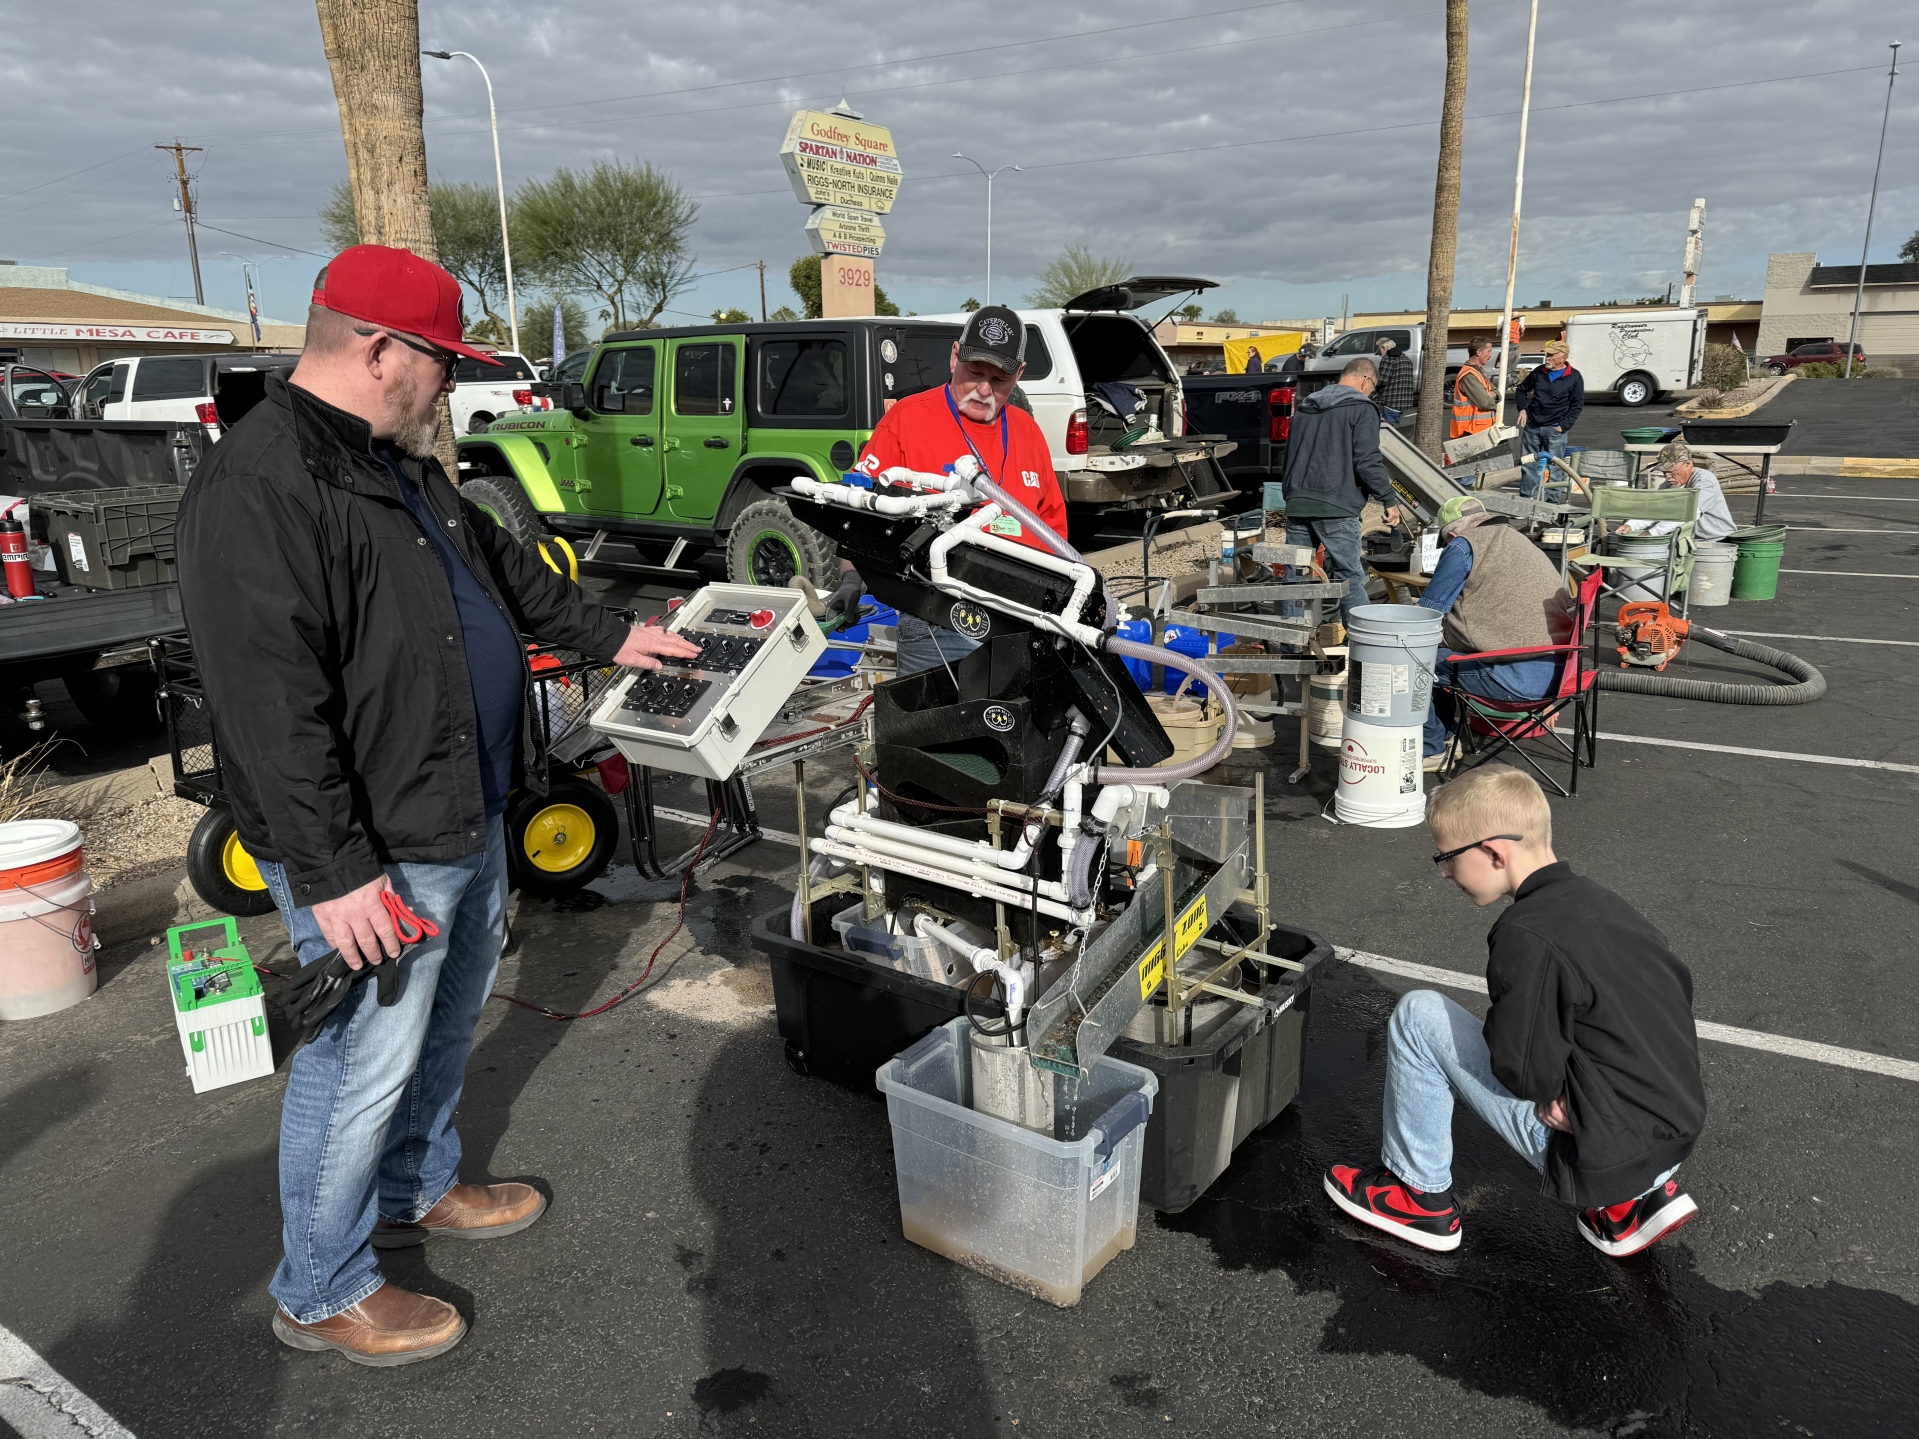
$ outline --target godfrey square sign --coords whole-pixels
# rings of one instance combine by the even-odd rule
[[[902,178],[902,171],[890,130],[845,114],[802,110],[792,117],[780,154],[796,196],[805,204],[841,206],[883,215],[891,212]]]
[[[235,341],[231,330],[138,325],[38,323],[0,321],[0,340],[31,341],[63,341],[93,343],[184,344],[193,345],[229,345]]]

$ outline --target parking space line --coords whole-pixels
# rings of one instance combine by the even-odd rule
[[[1919,774],[1919,765],[1753,748],[1599,731],[1596,737],[1603,740],[1801,762]],[[1562,727],[1555,727],[1557,734],[1571,733]]]
[[[1919,534],[1919,525],[1896,529],[1848,528],[1819,525],[1789,525],[1785,527],[1791,531],[1811,533],[1827,533],[1903,535]]]
[[[710,816],[674,809],[656,807],[655,812],[656,817],[689,825],[704,830],[710,821]],[[781,830],[762,828],[759,833],[761,837],[796,848],[800,847],[800,840],[795,834]]]
[[[1783,568],[1777,572],[1785,574],[1846,577],[1891,578],[1911,580],[1919,580],[1919,574],[1882,572],[1856,572],[1791,569]]]
[[[1741,637],[1774,638],[1831,643],[1853,643],[1910,647],[1919,647],[1919,641],[1826,636],[1807,634],[1726,630],[1720,633]]]
[[[1779,491],[1768,497],[1773,503],[1782,500],[1840,500],[1909,503],[1919,503],[1919,497],[1882,495],[1827,494],[1815,492],[1801,492],[1791,493]],[[1755,498],[1751,494],[1743,498]]]
[[[5,1327],[0,1325],[0,1417],[26,1439],[71,1439],[78,1433],[98,1439],[135,1439],[131,1432],[57,1372],[23,1340]]]
[[[1698,1035],[1702,1039],[1775,1053],[1825,1064],[1919,1082],[1919,1063],[1859,1050],[1703,1021],[1695,1021]],[[1338,958],[1360,967],[1435,984],[1486,994],[1489,987],[1482,976],[1399,960],[1390,957],[1335,946]]]

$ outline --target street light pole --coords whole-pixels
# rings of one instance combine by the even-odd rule
[[[986,304],[992,304],[992,203],[993,183],[997,176],[1009,168],[1016,173],[1023,172],[1020,165],[1004,166],[989,172],[978,161],[959,152],[954,152],[953,158],[961,158],[974,165],[985,178],[987,183],[986,234]]]
[[[1871,233],[1890,110],[1893,87],[1897,74],[1897,54],[1902,42],[1891,42],[1892,56],[1882,126],[1869,202],[1861,259],[1849,334],[1844,378],[1851,379],[1855,344],[1857,338]]]
[[[1521,214],[1524,170],[1539,0],[1532,0],[1525,64],[1512,222],[1504,306],[1497,339],[1500,349],[1500,376],[1495,415],[1498,423],[1504,424],[1505,397],[1517,356],[1510,334],[1512,318]]]
[[[516,354],[521,353],[508,230],[506,201],[493,88],[486,67],[471,53],[462,51],[428,50],[421,53],[437,58],[446,59],[461,57],[471,60],[480,70],[487,88],[496,174],[506,291],[512,351]]]

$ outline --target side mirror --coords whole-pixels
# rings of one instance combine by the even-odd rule
[[[574,382],[564,384],[561,391],[563,408],[576,413],[584,412],[587,407],[583,383]]]

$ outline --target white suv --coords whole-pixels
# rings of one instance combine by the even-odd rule
[[[298,360],[298,355],[238,353],[132,356],[105,362],[91,370],[74,389],[74,417],[92,420],[169,420],[202,423],[209,440],[218,440],[223,433],[222,400],[228,416],[246,412],[262,395],[265,375],[274,372],[289,373]]]
[[[455,388],[449,400],[454,435],[482,433],[495,418],[513,411],[546,406],[545,401],[537,402],[532,388],[537,378],[534,367],[522,356],[502,350],[494,354],[498,366],[463,357],[455,369]]]

